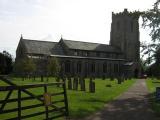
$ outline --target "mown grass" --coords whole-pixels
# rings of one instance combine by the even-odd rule
[[[125,81],[121,84],[117,84],[117,80],[111,81],[108,79],[104,80],[98,79],[95,80],[96,90],[96,92],[94,93],[89,93],[89,81],[90,80],[86,79],[86,92],[78,90],[80,91],[67,90],[68,98],[69,109],[69,113],[71,118],[81,118],[93,113],[103,108],[104,104],[105,104],[111,101],[117,97],[119,95],[128,89],[135,81],[136,80],[129,80]],[[20,85],[34,83],[43,83],[41,82],[40,82],[40,78],[36,79],[36,81],[30,80],[28,80],[22,81],[21,78],[15,78],[13,79],[14,83],[15,83]],[[39,108],[36,108],[28,110],[24,110],[22,113],[22,115],[30,114],[34,112],[37,112],[42,111],[46,108],[42,107],[37,107]],[[33,88],[29,90],[31,91],[31,92],[37,95],[43,94],[44,92],[44,88]],[[0,113],[0,119],[5,119],[18,116],[16,112],[13,113],[1,115]],[[23,102],[22,101],[22,106],[26,106],[35,104],[40,102],[36,100],[27,100]],[[55,86],[54,88],[53,86],[48,88],[49,92],[54,93],[61,91],[63,90],[60,90],[62,89]],[[17,107],[17,102],[11,104],[9,104],[5,106],[5,109],[9,109],[12,108]],[[43,115],[32,118],[27,119],[30,120],[34,120],[41,119],[45,117],[44,115]],[[0,98],[1,100],[5,98],[6,92],[0,92]],[[59,97],[52,97],[53,102],[55,100],[63,99],[63,96]],[[16,91],[12,94],[11,98],[16,98],[17,96],[17,91]],[[55,81],[55,79],[51,78],[50,77],[49,82]],[[5,83],[1,82],[0,81],[0,85],[5,85]],[[62,104],[58,104],[58,106],[64,106],[63,102]],[[22,95],[23,96],[27,96],[24,92]],[[111,85],[111,87],[107,87],[106,85]]]
[[[154,78],[150,78],[146,80],[147,85],[150,92],[151,93],[150,98],[152,106],[152,108],[159,117],[160,115],[160,101],[157,101],[156,98],[156,93],[155,93],[156,91],[156,87],[160,87],[160,80]]]

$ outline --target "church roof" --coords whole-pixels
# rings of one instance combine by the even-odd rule
[[[62,47],[61,42],[55,42],[45,41],[33,40],[25,39],[21,38],[21,41],[25,48],[25,52],[28,53],[36,54],[53,55],[64,55],[64,52]],[[66,46],[70,49],[84,50],[88,51],[92,51],[107,52],[120,53],[120,50],[112,46],[104,44],[96,43],[92,43],[79,41],[67,40],[61,39]]]
[[[84,42],[80,41],[66,40],[62,39],[66,46],[70,49],[84,50],[91,51],[107,52],[115,52],[120,53],[121,52],[120,49],[117,48],[110,45],[102,44],[98,43]]]
[[[28,53],[43,54],[49,55],[52,54],[58,54],[62,55],[63,53],[63,51],[60,45],[56,42],[43,41],[33,40],[25,39],[21,39],[24,45],[25,45],[26,51]]]

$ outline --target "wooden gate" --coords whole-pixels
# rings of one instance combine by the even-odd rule
[[[63,116],[67,118],[68,114],[69,116],[68,109],[68,103],[67,98],[66,87],[65,82],[60,82],[41,84],[36,84],[18,85],[15,84],[5,77],[0,76],[0,80],[4,81],[6,83],[10,85],[8,86],[0,86],[0,93],[4,92],[5,93],[2,93],[6,95],[4,97],[0,97],[0,116],[6,114],[13,113],[17,114],[16,117],[11,118],[7,118],[7,120],[20,120],[28,118],[35,117],[41,115],[44,117],[39,119],[50,120],[60,117],[64,117]],[[22,105],[23,102],[27,102],[27,100],[36,100],[39,102],[32,105]],[[41,88],[41,92],[43,89],[43,93],[37,95],[30,90],[34,88]],[[57,92],[53,91],[49,91],[48,88],[50,88],[54,86],[61,86],[57,88],[60,90]],[[6,109],[5,106],[9,104],[13,104],[13,102],[15,106],[15,102],[16,104],[17,105],[12,108]],[[25,113],[23,116],[22,112],[25,110],[28,110],[29,108],[32,112],[31,113],[26,115]],[[44,109],[45,110],[36,112],[33,109],[37,108],[40,107]],[[16,98],[12,98],[11,95],[14,93],[12,92],[17,93]],[[55,98],[59,96],[60,96],[64,99],[60,99],[56,100]],[[3,119],[1,116],[0,118]],[[6,93],[7,91],[7,94],[5,94]]]

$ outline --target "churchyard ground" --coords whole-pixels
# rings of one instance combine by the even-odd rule
[[[69,109],[70,118],[82,118],[99,110],[103,108],[105,104],[113,100],[118,96],[129,88],[135,81],[136,80],[126,80],[121,84],[117,84],[117,80],[114,80],[112,81],[108,79],[103,80],[101,79],[95,79],[96,91],[95,93],[90,93],[89,90],[89,79],[86,79],[86,91],[80,91],[80,87],[78,91],[72,90],[67,90],[68,99]],[[30,84],[30,83],[33,84],[42,83],[40,79],[41,78],[36,78],[35,82],[31,79],[27,79],[24,81],[22,81],[22,78],[13,78],[13,82],[19,85]],[[44,110],[44,107],[40,107],[38,108],[34,108],[31,110],[26,110],[21,114],[24,115],[38,111]],[[18,115],[16,114],[18,113],[14,112],[9,114],[0,115],[0,118],[5,119]],[[33,93],[37,95],[42,93],[43,91],[43,89],[39,88],[34,88],[30,90]],[[32,105],[38,102],[37,100],[34,100],[30,101],[26,101],[22,103],[22,106],[25,106]],[[49,91],[54,92],[60,91],[60,88],[56,87],[49,87]],[[17,106],[17,102],[15,102],[15,103],[7,105],[5,109],[13,108],[13,107]],[[32,119],[32,120],[36,120],[42,118],[44,118],[44,116],[38,116],[33,118]],[[2,100],[6,94],[4,93],[6,92],[1,92],[0,95]],[[55,100],[62,99],[59,97],[53,97],[52,99],[53,101]],[[47,82],[53,82],[56,80],[53,78],[49,78],[49,81]],[[12,93],[14,94],[10,97],[13,98],[17,97],[17,93]],[[5,85],[5,83],[1,82],[0,83],[1,85]],[[22,94],[22,96],[25,96],[25,94]],[[44,84],[46,82],[45,80]],[[62,105],[60,104],[59,104],[60,106]]]
[[[160,87],[160,80],[155,78],[149,78],[146,80],[147,86],[151,94],[150,96],[150,100],[152,107],[152,108],[159,117],[160,115],[160,101],[158,101],[157,102],[155,93],[156,91],[156,87]]]

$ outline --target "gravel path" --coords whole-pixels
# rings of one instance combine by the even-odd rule
[[[105,106],[102,110],[88,117],[83,119],[84,120],[160,120],[160,118],[157,118],[154,114],[152,110],[150,108],[148,100],[148,96],[149,94],[146,86],[145,81],[144,79],[138,79],[135,84],[124,93],[121,95],[115,100],[106,105]]]

